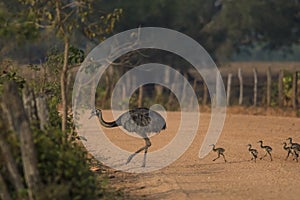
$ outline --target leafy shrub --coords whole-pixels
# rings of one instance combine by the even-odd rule
[[[50,128],[44,132],[37,130],[34,131],[34,137],[38,155],[38,167],[42,181],[46,187],[45,190],[41,196],[51,199],[55,199],[62,196],[65,199],[95,199],[97,195],[96,193],[97,189],[95,176],[89,169],[89,167],[87,155],[83,148],[75,142],[70,142],[66,135],[57,129]]]

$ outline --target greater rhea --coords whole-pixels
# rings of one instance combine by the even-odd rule
[[[258,151],[256,149],[252,148],[252,145],[250,144],[248,144],[248,150],[252,156],[251,160],[254,160],[255,163],[258,156]]]
[[[283,142],[283,149],[287,151],[288,152],[286,157],[285,160],[287,160],[290,154],[293,155],[294,158],[292,159],[295,160],[298,162],[299,152],[297,149],[297,147],[292,145],[288,146],[286,142]]]
[[[267,153],[259,159],[262,159],[268,155],[266,154],[268,154],[272,162],[273,159],[272,158],[271,151],[272,153],[272,148],[269,146],[267,146],[263,145],[263,141],[261,140],[257,142],[260,143],[260,147]]]
[[[111,128],[121,126],[129,132],[134,132],[145,140],[145,146],[140,148],[128,157],[126,164],[130,162],[134,156],[143,151],[144,151],[144,157],[142,167],[146,167],[146,157],[148,149],[151,145],[150,139],[147,137],[151,133],[158,133],[162,130],[166,129],[166,123],[163,117],[157,112],[153,110],[146,108],[135,108],[124,113],[120,116],[116,120],[111,122],[107,122],[103,119],[101,110],[97,109],[92,110],[90,118],[94,116],[97,116],[101,125],[107,128]]]
[[[224,148],[218,147],[220,148],[215,148],[215,145],[213,144],[209,145],[213,147],[212,151],[213,150],[215,152],[217,152],[218,156],[217,158],[213,159],[214,162],[216,160],[221,157],[220,156],[221,154],[224,160],[224,162],[228,162],[227,161],[224,154],[225,150]]]

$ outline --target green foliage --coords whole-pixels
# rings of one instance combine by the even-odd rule
[[[272,107],[277,106],[278,106],[278,83],[276,82],[272,82],[271,85],[271,100],[270,104]]]
[[[24,56],[26,49],[20,50],[19,51],[20,47],[24,46],[35,39],[37,39],[40,31],[35,25],[29,22],[23,17],[21,13],[24,8],[17,0],[13,0],[9,1],[0,1],[0,59],[5,59],[9,54],[11,58],[17,58],[21,54]],[[15,54],[18,52],[18,55]]]
[[[49,123],[45,131],[40,130],[33,126],[33,136],[38,158],[38,168],[42,181],[43,187],[39,195],[39,199],[97,199],[102,196],[104,191],[100,184],[101,180],[96,180],[95,174],[90,171],[90,160],[87,153],[77,140],[77,134],[73,131],[72,115],[68,119],[68,132],[64,134],[61,130],[61,119],[58,112],[57,107],[60,101],[59,94],[60,86],[53,77],[55,74],[46,74],[48,78],[45,84],[41,84],[40,79],[30,80],[26,80],[26,84],[30,84],[34,88],[36,92],[46,92],[48,97],[47,101],[49,110]],[[23,177],[23,167],[18,137],[16,134],[7,132],[4,129],[1,134],[6,133],[6,137],[19,170]],[[1,76],[0,84],[1,88],[5,80],[14,80],[20,83],[19,86],[21,88],[26,79],[13,71],[12,63],[7,67],[3,67],[7,72]],[[9,180],[6,180],[10,191],[14,198],[27,196],[27,190],[19,191],[17,195],[13,187],[9,184]],[[42,70],[49,71],[33,65],[28,67],[34,72],[41,73]],[[0,167],[1,173],[6,173],[2,163],[0,158]],[[73,49],[74,54],[70,54],[75,62],[78,58],[75,56],[77,51]],[[2,130],[2,117],[1,115],[0,126]],[[44,67],[51,67],[46,64]]]
[[[39,130],[35,130],[35,142],[38,152],[38,165],[41,177],[43,182],[46,186],[45,190],[49,192],[44,194],[46,194],[48,199],[53,199],[57,198],[57,195],[62,196],[68,199],[96,199],[96,180],[93,174],[89,169],[86,155],[88,154],[74,141],[70,141],[67,135],[62,133],[58,128],[50,128],[44,133]]]
[[[2,60],[4,61],[0,62],[0,71],[1,69],[0,76],[0,94],[2,94],[3,87],[3,83],[6,81],[12,80],[16,82],[20,89],[22,89],[24,86],[25,82],[26,82],[24,78],[18,74],[18,72],[14,67],[14,65],[12,61],[8,60]]]
[[[12,80],[15,81],[20,88],[23,88],[25,83],[25,79],[18,75],[17,74],[16,72],[7,71],[3,71],[1,74],[0,83],[0,85],[3,85],[4,81]]]
[[[42,179],[43,187],[40,194],[38,194],[39,199],[71,199],[69,200],[78,199],[97,199],[103,190],[98,186],[96,176],[89,170],[89,160],[87,157],[87,153],[74,139],[70,139],[67,135],[63,133],[57,128],[51,127],[44,132],[36,129],[33,132],[34,142],[36,147],[38,159],[38,167],[41,179]],[[6,133],[6,139],[11,147],[13,155],[19,170],[22,172],[22,165],[21,154],[17,135],[10,133]],[[25,194],[20,196],[26,196],[26,191],[18,191]],[[14,192],[12,196],[17,196]],[[0,161],[0,170],[2,164]],[[14,191],[12,187],[10,191]]]
[[[119,16],[123,13],[121,9],[115,9],[112,13],[97,15],[100,13],[96,13],[93,6],[94,2],[93,0],[66,1],[48,0],[19,0],[27,8],[24,12],[24,14],[28,19],[32,19],[35,25],[40,28],[48,28],[54,30],[57,36],[61,37],[64,40],[69,40],[73,34],[78,30],[90,39],[97,38],[102,40],[104,36],[112,31],[114,27],[115,22],[119,20]]]
[[[75,46],[70,46],[69,51],[69,56],[68,63],[71,65],[76,65],[82,63],[85,57],[84,51],[80,49],[73,47]]]
[[[44,0],[40,1],[34,0],[12,0],[0,2],[0,44],[3,52],[18,48],[13,42],[20,41],[25,44],[25,40],[33,39],[43,35],[51,40],[41,40],[39,45],[51,46],[55,39],[53,35],[60,40],[67,36],[75,46],[86,47],[90,51],[89,39],[98,42],[104,39],[114,30],[118,32],[137,27],[155,26],[173,29],[184,33],[192,37],[207,49],[210,54],[219,59],[228,59],[233,53],[246,52],[252,53],[251,48],[256,52],[277,49],[290,55],[290,48],[299,46],[299,19],[300,4],[298,0],[278,0],[274,1],[266,0],[241,0],[237,1],[229,0],[208,1],[204,0],[151,0],[128,1],[116,0],[106,0],[98,1],[92,0],[68,1]],[[39,48],[29,43],[26,48]],[[272,57],[278,59],[277,54]],[[296,53],[293,58],[298,58]]]
[[[15,59],[23,63],[35,63],[43,61],[48,50],[56,45],[60,47],[68,39],[73,45],[89,48],[91,40],[98,42],[104,39],[107,35],[111,33],[116,23],[122,14],[122,9],[113,9],[109,11],[104,11],[102,7],[98,9],[93,8],[95,4],[102,4],[93,0],[68,1],[46,0],[13,0],[9,1],[0,1],[0,58],[5,58],[7,57]]]
[[[284,102],[285,106],[292,106],[293,92],[293,74],[291,72],[285,71],[284,70],[283,85],[283,90]]]
[[[37,37],[38,33],[38,29],[36,28],[34,24],[30,23],[23,18],[21,14],[21,12],[24,8],[18,1],[14,0],[8,2],[6,1],[1,1],[0,4],[0,34],[1,38],[5,38],[5,40],[12,40],[15,42],[21,43],[25,40],[30,40]]]
[[[292,73],[290,73],[286,71],[285,71],[283,79],[283,89],[284,95],[288,97],[289,98],[293,97],[292,96]]]
[[[90,160],[87,156],[88,154],[80,143],[77,141],[75,132],[65,133],[62,132],[60,127],[61,121],[57,111],[57,98],[54,96],[49,99],[49,108],[50,122],[45,131],[40,130],[33,126],[32,126],[34,142],[37,151],[38,167],[43,186],[40,193],[36,195],[41,199],[97,199],[101,196],[103,191],[97,183],[96,176],[90,169]],[[15,161],[21,174],[23,175],[23,166],[20,149],[20,145],[18,135],[3,130],[1,134],[6,134],[6,140],[10,146]],[[25,198],[27,195],[27,191],[18,191],[18,196],[12,187],[8,184],[12,195],[16,198],[22,196]],[[4,168],[0,158],[0,169]],[[0,126],[2,130],[2,121],[1,119]],[[69,122],[71,128],[71,119]]]
[[[300,4],[298,0],[294,1],[278,0],[274,1],[266,0],[216,0],[212,1],[202,0],[189,0],[185,1],[177,0],[155,0],[149,1],[145,0],[135,1],[109,0],[105,0],[105,6],[110,9],[114,7],[121,7],[124,11],[124,18],[121,18],[120,22],[116,28],[120,32],[131,28],[151,26],[164,27],[176,30],[184,33],[190,36],[199,42],[215,58],[221,60],[226,60],[232,55],[241,51],[246,51],[254,47],[260,46],[263,51],[276,49],[283,50],[288,50],[294,44],[299,46],[299,36],[300,28],[299,23],[300,17],[299,12],[300,8]]]
[[[215,16],[213,20],[205,27],[204,32],[208,37],[208,41],[211,42],[210,46],[217,56],[226,56],[243,49],[244,46],[253,47],[259,44],[264,50],[269,49],[273,50],[276,49],[290,49],[293,44],[299,44],[299,35],[300,30],[299,25],[300,14],[299,16],[300,5],[299,1],[291,1],[279,0],[275,1],[263,0],[253,0],[249,1],[245,0],[236,1],[228,0],[222,0],[222,8],[219,14]]]

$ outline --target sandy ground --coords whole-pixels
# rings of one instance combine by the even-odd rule
[[[288,152],[283,150],[281,143],[288,137],[293,137],[295,142],[300,142],[300,119],[292,117],[280,117],[227,114],[224,128],[216,147],[222,147],[226,149],[225,155],[228,161],[226,164],[221,157],[214,162],[212,161],[216,156],[216,152],[210,152],[204,159],[199,159],[198,153],[209,124],[210,114],[206,113],[201,113],[201,117],[197,134],[192,144],[186,152],[176,161],[170,165],[160,170],[148,173],[137,174],[113,170],[109,170],[110,176],[109,183],[114,188],[122,190],[133,199],[250,199],[300,199],[300,163],[293,161],[291,157],[287,160],[284,159]],[[150,151],[159,149],[165,146],[174,136],[180,122],[180,113],[174,112],[167,112],[167,129],[159,134],[151,138],[152,144]],[[144,144],[143,139],[134,138],[122,135],[122,130],[118,128],[112,129],[104,129],[107,136],[110,140],[120,147],[129,151],[134,151]],[[259,147],[258,140],[263,140],[266,145],[270,145],[273,149],[273,159],[272,163],[268,157],[262,160],[258,159],[256,163],[250,161],[251,157],[247,149],[247,144],[250,143],[259,151],[259,156],[263,155],[263,151]],[[111,119],[110,113],[104,111],[104,118],[108,120]]]

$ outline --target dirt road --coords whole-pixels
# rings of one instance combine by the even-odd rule
[[[213,162],[212,160],[216,157],[216,153],[212,152],[202,160],[198,158],[199,149],[207,130],[210,118],[209,114],[201,114],[200,125],[196,136],[192,144],[186,152],[175,162],[163,169],[149,173],[137,174],[111,170],[112,178],[109,180],[112,187],[123,190],[133,198],[142,199],[244,199],[300,199],[300,164],[292,160],[292,156],[285,162],[285,157],[288,153],[282,149],[282,143],[289,137],[293,137],[296,142],[300,142],[300,118],[280,117],[227,114],[225,125],[217,145],[226,148],[225,155],[228,161],[226,164],[221,158]],[[151,150],[156,150],[161,148],[173,138],[180,121],[180,113],[175,112],[167,113],[167,129],[159,134],[151,138],[152,143]],[[113,129],[105,129],[105,133],[110,140],[120,147],[130,151],[134,151],[145,143],[141,139],[122,136],[122,131],[118,128]],[[268,157],[262,160],[258,159],[256,163],[249,161],[251,156],[247,150],[247,144],[250,143],[259,151],[259,157],[264,154],[256,142],[262,139],[266,145],[270,145],[273,149],[273,159],[272,163]],[[111,115],[104,112],[104,117],[109,120]]]

